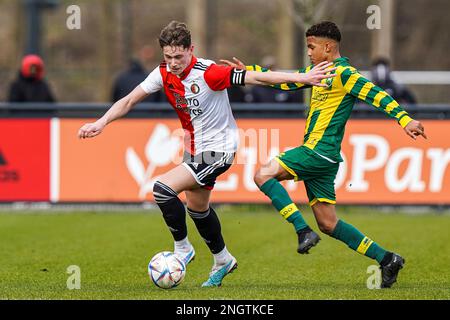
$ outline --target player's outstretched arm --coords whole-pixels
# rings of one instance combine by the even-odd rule
[[[96,121],[92,123],[86,123],[79,129],[78,134],[79,139],[92,138],[100,134],[103,130],[106,125],[115,120],[120,118],[129,112],[134,106],[148,95],[141,87],[139,84],[132,92],[112,105],[110,109],[100,118]]]
[[[275,72],[262,72],[248,71],[246,72],[245,81],[246,84],[263,85],[271,85],[287,83],[301,83],[321,87],[325,87],[328,85],[320,82],[321,80],[329,78],[336,76],[333,72],[337,68],[329,68],[334,64],[331,62],[323,62],[313,67],[309,72],[305,73],[297,73]]]
[[[359,74],[355,68],[338,68],[337,73],[340,77],[345,90],[350,94],[359,99],[371,105],[388,116],[397,120],[407,135],[414,139],[416,139],[419,135],[427,139],[427,137],[424,132],[424,127],[420,122],[411,118],[407,111],[402,108],[397,101],[384,90]]]
[[[253,65],[246,65],[240,60],[233,56],[232,61],[224,59],[220,60],[223,64],[232,67],[236,69],[244,69],[248,71],[267,72],[271,72],[272,70],[260,66],[255,64]],[[291,83],[285,83],[270,85],[272,88],[284,91],[292,91],[309,88],[312,86],[302,83],[295,83],[289,82]],[[304,73],[310,70],[313,66],[312,65],[305,68],[300,69],[296,72],[300,73]]]

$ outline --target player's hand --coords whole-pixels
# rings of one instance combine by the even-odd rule
[[[78,138],[83,139],[88,138],[92,138],[100,134],[106,125],[103,121],[99,120],[97,122],[84,124],[79,130],[78,133]]]
[[[418,121],[417,120],[413,120],[409,122],[404,129],[407,134],[412,138],[415,140],[416,140],[419,135],[424,137],[426,139],[428,138],[424,132],[424,128],[422,124]]]
[[[222,59],[219,61],[228,66],[230,66],[234,68],[241,69],[246,69],[246,65],[241,61],[235,57],[233,57],[233,62],[230,61],[225,59]]]
[[[321,83],[321,80],[334,77],[337,75],[329,72],[335,71],[338,68],[330,68],[333,64],[333,62],[331,62],[323,61],[312,68],[308,73],[304,74],[300,74],[300,75],[304,75],[303,82],[304,83],[314,86],[321,87],[325,87],[329,86],[325,83]]]

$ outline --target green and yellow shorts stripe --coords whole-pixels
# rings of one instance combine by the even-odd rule
[[[304,181],[305,188],[307,192],[308,199],[311,206],[318,202],[317,201],[336,204],[335,186],[334,182],[339,168],[339,163],[333,163],[321,157],[310,149],[304,146],[300,146],[280,154],[275,159],[285,170],[293,176],[295,181]]]

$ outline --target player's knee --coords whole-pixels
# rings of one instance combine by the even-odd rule
[[[258,187],[260,187],[269,180],[275,176],[273,175],[272,175],[267,172],[265,172],[264,167],[259,169],[258,169],[254,175],[253,179],[255,183]]]
[[[161,204],[166,203],[175,198],[177,198],[178,194],[168,186],[160,181],[156,181],[153,187],[153,194],[155,201],[157,204]]]
[[[187,204],[188,211],[199,212],[204,212],[208,211],[209,207],[209,203],[199,199],[188,199]]]
[[[318,226],[321,232],[326,233],[324,234],[330,235],[332,234],[336,226],[336,222],[334,220],[330,219],[326,220],[324,220],[318,221]]]
[[[253,179],[255,183],[258,187],[261,187],[268,179],[262,175],[260,170],[258,170],[254,175]]]

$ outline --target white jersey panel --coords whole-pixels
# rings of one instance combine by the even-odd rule
[[[158,91],[162,89],[163,87],[163,82],[160,70],[160,68],[158,65],[148,76],[140,85],[143,90],[148,94],[150,94]]]
[[[194,66],[187,77],[182,82],[185,88],[185,94],[194,131],[194,137],[196,154],[206,151],[214,151],[231,153],[237,150],[239,139],[239,135],[237,125],[233,116],[227,92],[227,90],[217,91],[212,90],[205,81],[204,76],[205,69],[214,62],[210,60],[198,59],[196,66]]]

